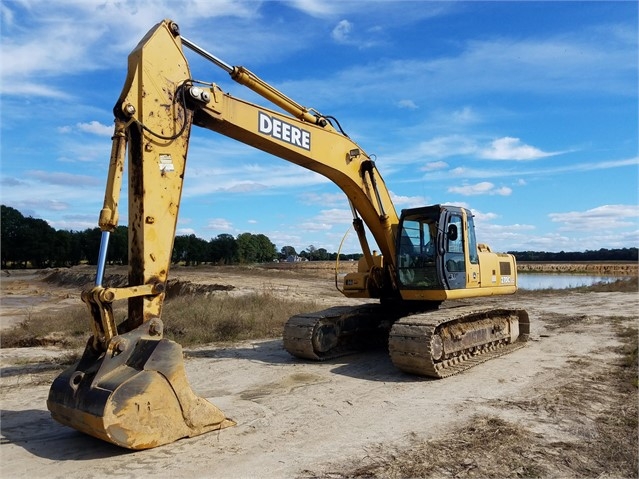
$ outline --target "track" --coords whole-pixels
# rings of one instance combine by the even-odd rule
[[[395,323],[391,330],[389,340],[389,353],[394,366],[407,373],[437,378],[444,378],[461,372],[485,361],[508,353],[524,346],[530,332],[528,315],[524,310],[465,307],[443,309],[425,314],[419,314],[406,317]]]
[[[529,320],[525,310],[509,309],[481,308],[470,306],[448,308],[422,313],[402,316],[399,312],[377,305],[366,305],[353,307],[335,307],[315,313],[296,315],[286,323],[283,336],[285,349],[294,356],[305,359],[320,361],[351,354],[388,339],[389,354],[393,363],[398,369],[411,374],[439,378],[451,376],[488,360],[508,353],[524,346],[529,334]]]
[[[395,316],[386,309],[377,304],[358,306],[340,306],[313,313],[302,314],[291,317],[285,325],[283,337],[284,347],[289,353],[298,358],[320,361],[348,355],[379,343],[381,339],[385,339]]]

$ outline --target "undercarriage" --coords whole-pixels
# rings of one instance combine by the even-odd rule
[[[412,314],[406,314],[385,306],[372,304],[352,307],[336,307],[315,313],[296,315],[289,319],[284,328],[284,347],[292,355],[300,358],[314,360],[325,360],[349,354],[387,342],[390,359],[397,368],[407,373],[436,378],[444,378],[524,346],[529,337],[530,329],[528,316],[525,310],[468,306],[451,307]]]

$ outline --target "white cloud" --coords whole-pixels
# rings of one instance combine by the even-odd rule
[[[401,207],[410,208],[419,207],[427,205],[427,200],[422,196],[413,196],[397,195],[391,191],[390,193],[391,199],[396,207]]]
[[[224,232],[233,231],[234,229],[232,222],[224,218],[212,218],[208,220],[206,227],[207,230],[212,230],[218,232]]]
[[[340,191],[336,193],[320,193],[308,192],[300,194],[300,199],[302,203],[312,205],[322,205],[327,206],[331,205],[336,206],[344,205],[347,201],[347,196],[342,192]]]
[[[0,83],[0,88],[3,95],[30,97],[34,96],[52,99],[68,100],[74,97],[72,95],[59,89],[50,86],[50,85],[34,83],[24,79],[13,81],[9,75],[10,74],[2,74],[2,83]],[[5,61],[3,58],[3,69]]]
[[[2,2],[2,20],[3,34],[1,42],[2,58],[1,80],[0,85],[3,95],[34,96],[68,99],[74,96],[63,91],[64,85],[57,88],[51,84],[56,78],[79,73],[104,69],[125,64],[123,60],[145,33],[162,18],[179,18],[183,30],[197,33],[196,24],[200,26],[201,32],[209,30],[208,19],[225,16],[234,19],[253,18],[262,3],[237,0],[216,0],[214,9],[208,0],[189,0],[187,8],[172,0],[129,0],[104,2],[69,0],[57,0],[53,2],[36,0],[27,2]],[[275,29],[261,28],[257,24],[258,35],[273,40],[268,31],[281,36]],[[250,35],[242,35],[236,44],[243,43]],[[225,26],[223,21],[216,29],[223,30]]]
[[[603,205],[584,211],[575,211],[563,213],[551,213],[548,215],[552,222],[560,223],[559,231],[613,231],[639,225],[639,205]]]
[[[40,170],[31,170],[26,172],[27,176],[36,180],[42,183],[53,185],[71,186],[84,185],[100,185],[104,182],[100,179],[99,179],[85,175],[80,175],[61,172],[55,172]]]
[[[494,184],[490,182],[481,182],[473,185],[465,185],[457,187],[449,187],[447,191],[451,193],[457,193],[465,196],[482,195],[495,195],[508,196],[512,193],[512,189],[505,187],[495,188]]]
[[[448,135],[434,138],[430,140],[420,143],[416,152],[418,157],[437,158],[443,158],[461,155],[471,155],[477,152],[478,148],[476,140],[470,137],[459,135]]]
[[[467,157],[492,160],[497,159],[506,160],[535,159],[558,154],[545,152],[537,148],[524,144],[518,138],[504,137],[486,144],[486,140],[476,135],[452,134],[450,135],[438,136],[422,142],[418,146],[398,155],[399,158],[403,158],[405,162],[416,162],[428,158],[436,158],[441,159],[455,157]],[[428,163],[435,165],[444,165],[443,161]]]
[[[472,211],[476,226],[478,224],[487,223],[499,217],[499,215],[495,213],[492,212],[484,213],[478,210],[472,210]],[[467,206],[463,206],[467,208],[469,207]]]
[[[429,171],[442,170],[448,168],[449,165],[446,162],[442,161],[438,161],[434,162],[430,162],[428,163],[423,167],[420,169],[423,171]]]
[[[26,199],[19,204],[15,209],[24,210],[22,209],[31,210],[61,211],[68,210],[71,205],[67,202],[57,200],[49,199]]]
[[[321,210],[318,215],[313,218],[313,222],[316,222],[320,224],[326,224],[330,225],[337,224],[352,223],[353,218],[350,209],[344,209],[335,208],[331,209]]]
[[[224,188],[218,188],[217,190],[218,192],[241,193],[250,193],[262,191],[268,189],[267,185],[258,182],[246,181],[232,181],[230,185]]]
[[[323,0],[290,0],[290,4],[295,8],[311,16],[320,17],[331,16],[339,11],[340,4],[345,2],[330,2]]]
[[[568,93],[572,96],[603,95],[634,98],[636,94],[636,73],[637,69],[636,40],[611,33],[617,26],[564,33],[555,37],[542,34],[525,38],[496,37],[488,40],[469,40],[447,56],[403,58],[389,61],[385,58],[373,63],[355,64],[327,78],[292,80],[281,84],[289,94],[301,96],[312,90],[316,99],[339,105],[339,100],[348,105],[359,103],[370,105],[376,99],[385,99],[389,92],[400,92],[403,97],[412,99],[418,104],[425,104],[470,95],[484,95],[516,93],[526,95],[537,93],[551,99]],[[472,111],[462,111],[460,118],[472,119]]]
[[[335,208],[329,209],[321,210],[315,215],[307,221],[302,222],[295,227],[296,231],[302,231],[307,234],[310,233],[313,238],[320,238],[319,234],[322,233],[336,237],[340,237],[344,233],[334,231],[335,228],[339,229],[352,223],[352,214],[350,209],[344,209]],[[313,239],[309,244],[314,244],[320,247],[336,249],[336,246],[328,244],[326,239],[322,240]],[[297,243],[282,241],[282,244],[299,244],[299,240]],[[303,245],[302,249],[307,247]],[[282,234],[280,237],[284,237]]]
[[[345,19],[343,19],[337,23],[331,32],[331,38],[336,42],[340,44],[352,46],[359,48],[370,48],[380,43],[379,31],[379,27],[374,27],[362,34],[360,32],[356,32],[353,23]]]
[[[341,20],[334,28],[332,31],[331,36],[336,42],[341,43],[345,43],[349,42],[351,32],[353,28],[353,24],[347,20]]]
[[[439,181],[448,179],[452,176],[459,178],[473,179],[486,178],[498,178],[527,175],[528,176],[551,176],[559,174],[576,172],[591,171],[625,167],[639,165],[639,157],[630,158],[630,159],[580,163],[557,167],[522,170],[521,168],[506,169],[457,167],[446,171],[442,170],[433,171],[423,176],[421,180],[428,181]],[[522,177],[516,181],[518,185],[524,185],[527,183]]]
[[[470,107],[466,106],[460,110],[453,111],[451,115],[452,119],[454,123],[463,125],[476,123],[480,121],[479,115]]]
[[[13,11],[9,8],[3,3],[4,4],[0,4],[0,15],[2,20],[2,24],[6,27],[8,27],[13,26],[14,22],[14,15]]]
[[[27,184],[23,179],[19,179],[14,177],[2,177],[0,181],[0,184],[4,187],[10,188],[13,187],[22,187],[26,185]]]
[[[480,153],[481,158],[496,160],[533,160],[559,154],[558,152],[545,152],[539,149],[526,144],[523,144],[519,138],[508,137],[504,137],[492,141],[490,147],[482,149]]]
[[[408,99],[403,99],[399,101],[398,100],[397,104],[399,108],[407,109],[411,110],[415,110],[419,108],[416,103],[412,100]]]
[[[325,177],[296,165],[292,165],[280,160],[251,149],[242,149],[247,161],[251,159],[256,155],[263,158],[262,164],[248,163],[241,161],[231,161],[233,154],[225,155],[225,151],[212,148],[207,151],[194,150],[189,157],[189,164],[185,183],[184,196],[189,198],[218,193],[236,193],[269,194],[276,192],[281,193],[314,185],[320,185],[330,183]],[[223,159],[219,166],[211,164],[211,151],[216,151],[216,156]]]
[[[97,121],[92,121],[88,123],[79,123],[76,125],[79,130],[83,132],[95,134],[101,136],[107,136],[111,137],[113,134],[113,127],[108,125],[104,125]]]
[[[310,222],[300,223],[300,228],[307,232],[311,232],[326,231],[331,230],[333,226],[332,223]]]

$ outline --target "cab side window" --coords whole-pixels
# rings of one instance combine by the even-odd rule
[[[478,264],[479,262],[478,252],[475,231],[473,217],[469,215],[467,219],[468,227],[468,235],[469,255],[469,259],[471,264]]]
[[[447,251],[451,253],[463,253],[463,233],[462,218],[458,216],[452,216],[448,227],[448,231],[452,230],[451,229],[451,225],[455,225],[457,233],[455,236],[449,235],[447,238]]]

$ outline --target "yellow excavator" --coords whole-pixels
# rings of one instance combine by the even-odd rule
[[[363,254],[356,271],[345,275],[339,288],[346,297],[380,299],[351,307],[337,307],[288,319],[283,332],[284,348],[295,357],[322,360],[353,352],[384,337],[393,364],[406,373],[442,378],[522,346],[529,336],[529,320],[525,310],[474,306],[439,307],[446,300],[513,294],[517,288],[516,264],[513,255],[493,253],[487,245],[476,243],[472,212],[457,206],[435,205],[403,210],[399,217],[373,160],[347,136],[336,119],[300,105],[241,66],[231,66],[180,35],[178,24],[166,19],[152,28],[129,56],[126,82],[114,108],[115,124],[104,204],[98,219],[102,234],[95,286],[81,294],[91,319],[92,332],[80,361],[57,377],[50,388],[47,405],[54,419],[73,428],[127,449],[146,449],[236,424],[214,405],[194,393],[187,380],[181,345],[163,337],[162,311],[182,191],[191,125],[209,129],[321,174],[331,180],[346,194]],[[128,173],[129,286],[103,287],[109,233],[118,225],[118,204],[125,169]],[[262,96],[285,113],[244,101],[225,93],[216,84],[193,80],[183,48],[189,48],[229,73],[232,79]],[[118,300],[128,301],[128,318],[116,325],[112,304]],[[367,234],[371,234],[381,254],[371,251]]]

